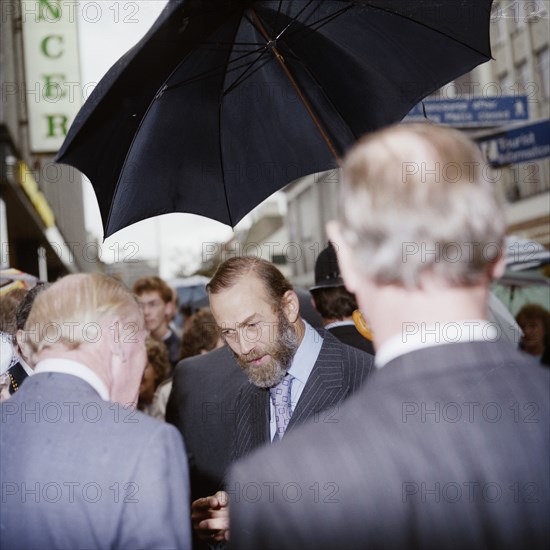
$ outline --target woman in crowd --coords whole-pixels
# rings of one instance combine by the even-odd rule
[[[550,313],[542,306],[535,304],[527,304],[517,313],[516,320],[524,333],[519,347],[525,351],[525,352],[538,358],[543,365],[550,366]]]
[[[208,352],[223,345],[220,334],[213,316],[208,308],[204,308],[199,310],[191,316],[184,331],[181,348],[180,359],[183,359]]]
[[[169,377],[171,369],[167,349],[164,343],[156,340],[151,337],[147,337],[146,341],[147,357],[148,361],[145,369],[140,387],[138,409],[156,418],[164,420],[166,404],[160,397],[162,389],[169,382],[171,386],[171,380]]]

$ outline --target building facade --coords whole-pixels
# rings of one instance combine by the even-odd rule
[[[478,142],[487,153],[488,163],[485,175],[493,181],[506,201],[507,233],[535,240],[550,248],[550,111],[550,70],[549,47],[550,27],[549,0],[500,0],[493,3],[491,23],[491,40],[493,59],[439,90],[425,101],[427,116],[434,122],[449,124],[465,132]],[[288,205],[287,224],[290,241],[300,243],[302,250],[301,259],[292,264],[292,277],[298,284],[309,285],[313,280],[313,272],[316,253],[325,246],[327,238],[325,227],[327,221],[335,217],[336,211],[339,173],[336,169],[300,179],[285,188]],[[437,108],[444,106],[450,114],[446,117],[439,117]],[[416,120],[411,114],[407,119]]]
[[[0,215],[1,265],[14,267],[51,281],[64,274],[81,271],[95,271],[99,263],[90,260],[90,254],[85,226],[81,175],[71,167],[56,164],[52,161],[81,103],[78,56],[76,11],[73,4],[54,1],[24,0],[4,0],[0,7]]]
[[[550,1],[501,0],[494,2],[491,33],[492,49],[494,60],[479,67],[457,82],[479,82],[488,97],[508,96],[525,98],[528,108],[528,117],[526,121],[473,133],[474,137],[486,143],[494,137],[493,144],[500,139],[508,140],[516,150],[511,154],[510,163],[498,163],[493,172],[493,177],[507,201],[508,233],[538,241],[550,249],[550,121]],[[540,129],[542,133],[541,143],[536,143],[535,133]],[[535,148],[543,150],[538,154]],[[521,158],[529,158],[522,162]],[[512,135],[516,138],[508,139]]]

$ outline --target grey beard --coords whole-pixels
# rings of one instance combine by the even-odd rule
[[[262,356],[262,354],[235,355],[238,363],[248,377],[249,381],[256,386],[262,388],[269,388],[275,386],[283,379],[287,372],[298,347],[296,331],[293,325],[289,322],[281,311],[279,317],[277,337],[277,341],[265,351],[272,357],[268,363],[261,365],[254,365],[249,362]]]

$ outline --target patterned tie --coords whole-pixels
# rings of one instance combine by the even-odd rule
[[[271,398],[275,409],[276,423],[276,432],[272,442],[280,440],[284,435],[292,414],[291,401],[291,388],[294,377],[287,373],[282,381],[278,384],[270,389]]]

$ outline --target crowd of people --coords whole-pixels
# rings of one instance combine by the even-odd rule
[[[178,294],[159,277],[141,278],[129,289],[119,281],[100,274],[77,274],[25,291],[13,291],[0,299],[3,384],[0,408],[1,546],[9,549],[58,548],[223,548],[252,549],[339,548],[547,548],[550,538],[550,314],[540,305],[527,304],[516,316],[524,336],[519,343],[507,341],[489,317],[489,284],[503,273],[502,244],[505,228],[503,209],[492,183],[483,178],[483,160],[477,146],[457,131],[424,123],[393,126],[362,138],[343,160],[339,216],[326,227],[331,241],[317,258],[310,300],[317,313],[311,316],[299,293],[272,262],[252,257],[233,257],[221,263],[208,284],[209,306],[189,317],[182,335],[173,324]],[[404,243],[422,243],[431,255],[404,253]],[[463,252],[459,260],[444,253],[449,243]],[[453,165],[452,181],[441,167]]]

